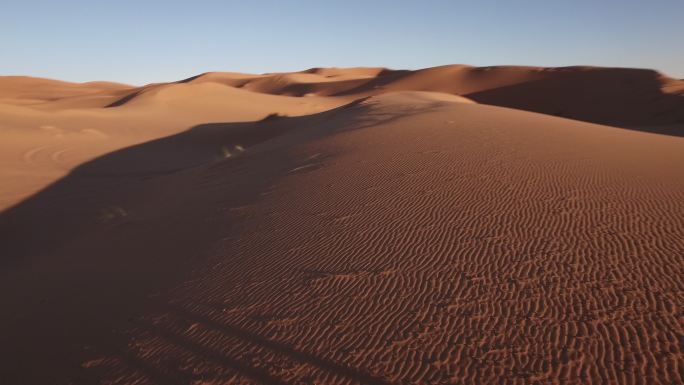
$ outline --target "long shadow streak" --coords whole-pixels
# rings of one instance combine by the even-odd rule
[[[173,312],[191,321],[204,324],[225,334],[230,335],[288,356],[295,359],[311,364],[336,375],[343,376],[363,384],[380,385],[391,385],[392,383],[386,380],[347,366],[326,359],[316,355],[298,350],[287,344],[280,342],[268,339],[262,336],[235,326],[224,324],[194,313],[175,305],[170,305]]]

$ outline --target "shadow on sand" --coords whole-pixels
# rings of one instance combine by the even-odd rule
[[[93,349],[120,350],[122,337],[111,330],[125,329],[136,314],[155,310],[149,297],[182,281],[199,258],[205,257],[222,233],[233,224],[230,214],[216,215],[221,204],[246,205],[272,184],[292,163],[285,152],[274,153],[271,163],[252,161],[248,171],[244,166],[251,147],[287,132],[295,119],[275,119],[269,122],[204,124],[179,134],[112,152],[78,167],[65,177],[0,215],[0,304],[5,311],[0,322],[0,352],[4,358],[0,362],[0,383],[32,384],[61,383],[82,375],[80,366],[88,352],[83,349],[95,342]]]
[[[649,70],[623,69],[614,69],[599,71],[572,72],[571,68],[560,76],[512,85],[463,95],[479,103],[499,106],[547,114],[578,120],[635,130],[675,136],[684,136],[684,96],[663,93],[658,72]]]
[[[128,330],[140,315],[166,311],[159,307],[159,296],[188,278],[194,266],[211,253],[223,237],[240,235],[239,214],[233,214],[230,208],[247,206],[278,183],[281,177],[305,164],[307,160],[294,158],[288,149],[295,144],[351,127],[361,128],[389,122],[416,111],[412,110],[392,114],[386,111],[374,111],[360,101],[325,113],[293,118],[272,115],[258,122],[202,124],[179,134],[112,152],[79,166],[64,178],[0,214],[0,307],[12,310],[0,319],[0,355],[12,358],[0,360],[0,383],[44,384],[49,383],[98,383],[96,378],[85,379],[82,363],[95,354],[113,354],[134,367],[146,367],[125,352],[129,337],[117,331]],[[267,383],[279,383],[263,374],[234,362],[235,369]],[[173,383],[164,374],[145,368],[151,378],[158,377],[161,383]],[[301,356],[310,362],[315,358]],[[362,375],[348,372],[351,377]]]

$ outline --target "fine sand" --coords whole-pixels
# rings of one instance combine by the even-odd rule
[[[261,74],[209,73],[176,82],[134,87],[110,82],[74,83],[24,77],[0,77],[0,381],[4,384],[684,384],[684,83],[650,70],[583,67],[552,68],[443,66],[410,72],[375,68],[316,68],[296,73]]]

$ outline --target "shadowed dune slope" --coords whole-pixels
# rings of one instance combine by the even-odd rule
[[[678,166],[684,162],[684,139],[621,129],[486,105],[439,93],[401,92],[369,97],[329,111],[303,117],[274,117],[260,122],[202,125],[180,134],[111,153],[80,166],[63,179],[0,216],[3,276],[0,280],[1,306],[14,312],[2,320],[4,360],[0,361],[0,373],[8,383],[101,382],[107,383],[354,384],[584,383],[664,384],[683,383],[681,338],[684,283],[684,180]]]

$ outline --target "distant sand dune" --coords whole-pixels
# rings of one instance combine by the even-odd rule
[[[474,384],[478,383],[683,384],[682,309],[684,305],[684,137],[680,137],[682,104],[679,82],[650,71],[621,69],[446,66],[416,71],[393,71],[380,68],[315,69],[289,74],[208,73],[179,82],[134,87],[12,78],[0,104],[0,293],[0,356],[0,384],[89,383],[178,384]],[[630,130],[571,119],[635,124]],[[667,129],[673,136],[644,132]]]
[[[451,65],[414,71],[398,71],[379,68],[324,69],[316,68],[297,73],[281,73],[257,75],[234,73],[206,73],[175,83],[152,84],[143,87],[133,88],[114,83],[98,82],[78,84],[22,77],[0,77],[0,98],[18,103],[41,103],[43,108],[71,108],[118,107],[144,96],[173,92],[178,88],[182,98],[192,101],[192,89],[185,85],[207,88],[212,84],[267,94],[301,97],[309,95],[359,97],[400,90],[443,92],[467,97],[481,103],[509,107],[604,124],[633,125],[670,124],[684,122],[682,95],[684,81],[669,78],[655,71],[638,69],[589,67],[567,67],[555,68],[506,66],[488,67],[475,67],[460,65]],[[209,99],[229,97],[225,96],[213,95]]]

